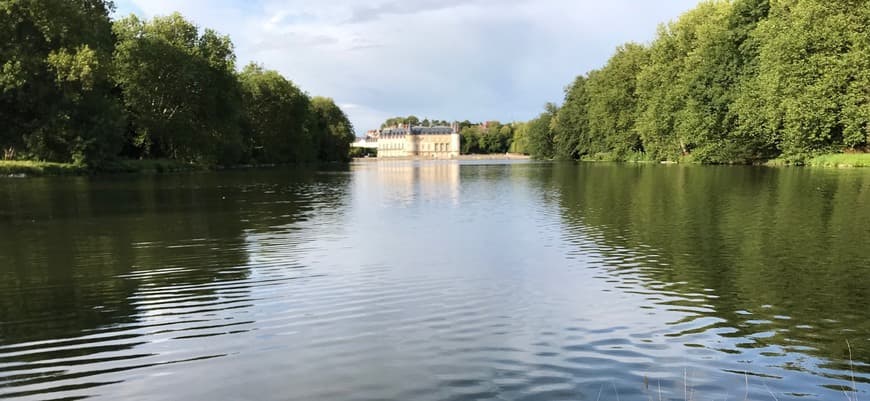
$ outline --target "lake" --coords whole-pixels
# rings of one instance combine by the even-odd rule
[[[397,400],[866,400],[870,385],[870,170],[507,162],[396,162],[367,162],[319,170],[293,169],[249,170],[170,175],[0,179],[0,398],[24,399]]]

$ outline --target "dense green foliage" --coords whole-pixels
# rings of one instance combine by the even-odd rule
[[[116,52],[116,81],[124,90],[124,102],[129,114],[133,132],[132,143],[143,157],[164,157],[201,162],[213,162],[234,163],[239,161],[239,156],[230,154],[240,148],[239,118],[240,98],[234,75],[234,54],[229,37],[222,37],[209,29],[200,35],[196,26],[185,20],[179,13],[166,17],[158,17],[149,22],[133,16],[118,21],[114,26],[118,41]]]
[[[397,116],[399,117],[388,118],[381,126],[381,128],[386,128],[404,124],[419,125],[420,123],[420,119],[413,115],[405,117]]]
[[[512,123],[513,137],[508,152],[516,154],[528,154],[528,140],[529,124],[525,122]]]
[[[268,71],[257,65],[251,64],[246,67],[239,76],[242,92],[244,119],[244,136],[250,142],[246,144],[254,160],[266,162],[287,162],[306,161],[316,157],[316,153],[310,151],[315,145],[313,135],[307,128],[311,100],[299,88],[275,71]]]
[[[350,143],[355,139],[352,126],[342,110],[330,98],[314,97],[311,101],[309,109],[308,129],[315,141],[313,145],[317,152],[318,160],[343,160],[349,158]]]
[[[108,80],[114,45],[111,22],[107,17],[112,5],[99,0],[4,0],[0,5],[0,122],[0,142],[5,158],[28,158],[58,161],[90,162],[116,153],[120,145],[120,136],[124,124],[119,102],[113,92],[113,86]]]
[[[145,21],[134,15],[112,22],[108,16],[115,6],[108,0],[5,0],[0,5],[0,146],[2,159],[72,163],[95,167],[115,163],[119,159],[165,159],[202,165],[346,160],[354,131],[345,114],[329,98],[313,99],[277,73],[252,64],[238,73],[232,40],[209,29],[201,30],[178,13]]]
[[[527,143],[527,149],[530,154],[537,157],[548,158],[552,158],[556,156],[557,152],[557,140],[556,133],[558,132],[557,125],[559,109],[556,104],[547,104],[546,111],[537,118],[528,122]],[[560,146],[559,152],[570,151],[571,146]],[[562,144],[567,143],[568,138],[558,141]]]
[[[716,0],[703,2],[674,21],[660,27],[656,39],[646,46],[632,43],[621,46],[605,66],[578,78],[567,90],[562,107],[551,107],[531,124],[528,149],[535,156],[544,158],[630,160],[692,160],[708,163],[744,163],[781,157],[792,160],[804,160],[820,153],[867,149],[870,136],[870,37],[865,30],[870,24],[870,2],[847,0]]]
[[[443,120],[436,120],[438,119],[431,120],[427,118],[420,120],[416,115],[409,115],[411,116],[404,117],[400,116],[389,118],[381,125],[381,129],[392,127],[399,125],[408,124],[415,126],[449,126],[450,122]]]
[[[490,121],[480,124],[462,124],[460,129],[461,149],[461,153],[466,154],[482,154],[507,153],[511,148],[514,136],[514,127],[511,125],[504,125],[497,121]]]

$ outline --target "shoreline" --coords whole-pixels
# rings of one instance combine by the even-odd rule
[[[600,158],[582,158],[577,162],[592,163],[617,163],[640,164],[683,165],[726,166],[746,166],[769,167],[806,167],[817,168],[858,169],[870,167],[870,153],[829,153],[811,157],[805,160],[792,160],[784,158],[780,158],[750,162],[708,163],[695,162],[690,159],[678,160],[666,160],[662,161],[639,159],[624,160]]]
[[[336,162],[319,162],[288,164],[276,164],[272,163],[256,164],[245,164],[226,166],[193,164],[169,160],[159,159],[157,160],[122,160],[98,167],[92,167],[70,163],[43,162],[37,161],[8,161],[0,160],[0,178],[20,178],[66,176],[103,176],[128,174],[149,175],[243,170],[266,169],[285,167],[309,167],[313,165],[332,165]]]
[[[363,162],[416,161],[456,161],[479,160],[504,161],[509,160],[532,160],[531,156],[519,154],[473,154],[469,155],[461,155],[457,157],[449,158],[440,158],[418,157],[411,156],[409,157],[390,157],[386,158],[368,157],[353,158],[352,162]]]
[[[29,177],[56,176],[80,176],[126,174],[156,174],[184,172],[209,171],[211,167],[168,160],[121,160],[97,167],[93,167],[71,163],[44,162],[40,161],[17,160],[15,161],[0,161],[0,177],[22,178]]]
[[[813,157],[801,162],[796,162],[787,160],[777,159],[770,160],[763,164],[764,166],[783,167],[798,166],[811,167],[834,168],[841,168],[845,169],[856,168],[865,168],[870,167],[870,153],[833,153],[829,154],[824,154]]]
[[[308,164],[267,164],[224,166],[209,166],[162,159],[156,160],[122,160],[96,168],[68,163],[29,161],[8,161],[0,160],[0,178],[16,178],[58,176],[76,176],[134,174],[162,174],[270,168],[285,166],[303,166]],[[805,161],[793,161],[782,159],[777,159],[751,164],[720,164],[730,166],[791,167],[828,168],[841,169],[855,169],[870,168],[870,153],[835,153],[816,156]],[[534,160],[531,156],[519,154],[476,154],[447,159],[438,159],[418,157],[379,158],[375,157],[353,158],[351,162],[369,163],[374,162],[411,161],[509,161]],[[576,162],[589,163],[607,162],[611,163],[674,164],[700,164],[690,162],[656,161],[625,161],[584,159]]]

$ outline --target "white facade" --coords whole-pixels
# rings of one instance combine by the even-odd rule
[[[413,127],[406,125],[384,129],[377,132],[377,140],[378,158],[412,158],[445,159],[457,158],[460,154],[460,137],[457,123],[450,127]]]

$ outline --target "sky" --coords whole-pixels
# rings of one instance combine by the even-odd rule
[[[252,61],[278,71],[312,96],[331,96],[349,116],[358,134],[378,127],[388,117],[414,115],[422,119],[486,121],[524,121],[536,117],[547,102],[561,103],[565,88],[579,75],[602,66],[620,44],[631,41],[647,44],[654,37],[658,24],[672,20],[696,5],[697,0],[245,0],[116,0],[115,19],[133,13],[148,18],[178,11],[202,28],[210,28],[232,37],[240,68]]]

